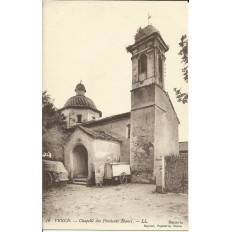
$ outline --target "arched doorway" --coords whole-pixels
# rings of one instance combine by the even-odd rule
[[[88,175],[88,153],[86,148],[85,147],[85,146],[78,144],[80,145],[76,145],[73,150],[73,178],[83,177],[87,177]]]

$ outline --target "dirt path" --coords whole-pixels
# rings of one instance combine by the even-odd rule
[[[188,223],[188,195],[184,194],[177,194],[173,193],[161,194],[154,193],[155,186],[148,184],[128,184],[116,186],[105,186],[101,188],[80,186],[76,185],[68,185],[62,188],[53,188],[43,193],[43,218],[44,228],[57,228],[102,229],[171,229],[187,229]],[[147,223],[142,223],[146,221]]]

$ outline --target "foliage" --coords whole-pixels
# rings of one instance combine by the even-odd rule
[[[182,70],[184,82],[188,83],[188,39],[186,35],[183,35],[179,44],[179,46],[181,49],[179,53],[177,54],[181,56],[181,63],[184,63],[184,68]],[[175,91],[177,100],[178,102],[182,102],[183,104],[188,103],[188,93],[182,92],[181,89],[174,88],[173,90]]]
[[[47,92],[48,91],[43,91],[42,94],[42,122],[43,134],[46,133],[47,130],[55,126],[60,126],[58,127],[65,131],[66,127],[65,116],[58,111],[54,105],[53,102],[54,101]]]

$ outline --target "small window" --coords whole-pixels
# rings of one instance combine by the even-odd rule
[[[77,123],[81,123],[82,121],[82,115],[77,115]]]
[[[163,62],[161,57],[159,55],[159,83],[162,84],[163,82]]]
[[[92,117],[92,120],[95,120],[95,117]]]
[[[143,73],[147,71],[147,57],[144,53],[139,57],[138,66],[138,71],[140,73],[138,74]]]
[[[130,138],[130,130],[131,132],[130,124],[128,124],[127,127],[127,138]]]

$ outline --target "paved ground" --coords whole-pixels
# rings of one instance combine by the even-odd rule
[[[125,184],[127,185],[109,186],[105,186],[101,188],[80,186],[76,185],[68,185],[62,188],[56,187],[49,189],[43,193],[43,218],[44,228],[61,228],[98,229],[149,229],[153,230],[164,229],[188,229],[188,195],[184,194],[169,193],[165,194],[160,194],[154,193],[155,186],[150,184]]]

